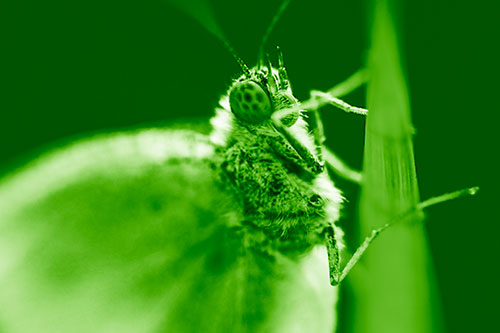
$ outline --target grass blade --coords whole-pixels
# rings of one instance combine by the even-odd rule
[[[418,204],[419,198],[412,139],[413,130],[410,118],[409,98],[398,50],[397,38],[390,8],[390,1],[375,1],[369,62],[370,78],[367,100],[369,115],[367,121],[364,160],[364,182],[360,204],[362,233],[366,235],[375,227],[383,225],[390,218],[410,209]],[[415,223],[396,227],[386,233],[380,241],[374,243],[367,253],[365,260],[367,273],[362,282],[363,295],[359,296],[355,332],[430,332],[435,324],[433,317],[433,282],[430,261],[423,224]],[[417,215],[410,218],[418,221],[423,217]]]

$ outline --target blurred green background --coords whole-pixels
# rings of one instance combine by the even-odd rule
[[[48,148],[91,133],[147,126],[159,126],[175,119],[191,120],[210,117],[219,97],[239,74],[238,67],[221,42],[190,17],[169,5],[168,1],[32,1],[3,1],[0,5],[2,56],[0,76],[3,84],[0,102],[0,170],[8,170],[42,153]],[[500,274],[498,268],[500,217],[496,200],[498,196],[497,130],[499,61],[498,10],[494,2],[483,0],[468,2],[423,0],[399,4],[399,32],[409,85],[414,125],[416,129],[415,143],[417,170],[422,198],[468,186],[482,186],[478,197],[443,204],[428,211],[427,225],[446,329],[450,332],[488,331],[497,325]],[[282,47],[295,94],[300,99],[307,99],[310,89],[326,89],[341,81],[363,65],[367,54],[369,5],[364,1],[304,1],[294,0],[274,30],[266,49],[275,58],[274,45]],[[212,1],[214,17],[233,46],[249,65],[254,64],[262,35],[281,1],[272,0],[236,1]],[[351,165],[361,168],[364,119],[325,107],[324,114],[329,145]],[[356,213],[357,187],[339,180],[339,184],[351,202],[346,208],[342,223],[352,240],[359,236],[353,223]],[[365,90],[361,89],[344,99],[357,106],[365,106]]]

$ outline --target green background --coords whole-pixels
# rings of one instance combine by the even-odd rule
[[[0,102],[0,168],[6,170],[42,153],[48,148],[91,133],[120,129],[162,125],[172,120],[209,118],[221,95],[239,74],[238,67],[221,42],[186,14],[171,6],[166,1],[3,1],[0,6],[2,43],[1,79],[3,84]],[[422,198],[468,186],[482,186],[478,197],[448,203],[428,210],[427,226],[446,327],[449,332],[488,331],[497,326],[500,275],[498,269],[500,218],[497,207],[498,169],[497,124],[498,102],[498,10],[492,1],[461,2],[424,0],[400,4],[399,32],[410,92],[413,119],[416,130],[415,143],[417,170]],[[363,65],[367,54],[369,6],[363,1],[292,1],[273,33],[266,49],[275,59],[274,45],[282,47],[295,96],[306,99],[310,89],[326,89],[341,81]],[[281,1],[225,1],[213,1],[214,17],[233,46],[249,65],[255,64],[260,39]],[[324,112],[329,146],[352,165],[361,168],[364,119],[325,107]],[[355,186],[339,181],[351,203],[346,209],[343,224],[353,244],[358,232],[352,222],[357,213],[355,206],[358,191]],[[357,106],[365,106],[365,92],[362,88],[344,99]]]

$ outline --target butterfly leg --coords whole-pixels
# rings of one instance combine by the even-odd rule
[[[331,236],[327,234],[327,246],[330,265],[330,280],[332,284],[332,261],[329,257],[333,257],[334,266],[333,273],[334,279],[333,281],[337,284],[341,283],[354,266],[355,266],[377,236],[395,224],[407,221],[410,216],[421,213],[423,209],[441,203],[466,196],[475,195],[479,189],[477,186],[440,195],[426,200],[420,203],[414,208],[409,210],[404,213],[397,216],[390,220],[385,224],[380,227],[376,228],[371,231],[370,235],[366,237],[361,245],[356,250],[345,266],[340,271],[340,263],[335,262],[335,249],[333,248],[329,239]]]
[[[317,110],[323,106],[329,104],[333,105],[347,112],[365,115],[369,112],[366,109],[352,106],[338,98],[348,94],[368,81],[368,76],[365,69],[361,69],[343,82],[337,85],[325,92],[315,90],[311,91],[311,98],[300,103],[300,106],[293,107],[275,112],[273,116],[276,120],[283,118],[291,113],[301,110]]]
[[[322,147],[323,155],[327,165],[338,175],[343,178],[354,183],[358,184],[362,184],[362,173],[359,171],[352,168],[348,165],[341,159],[331,150],[327,147],[323,145]]]
[[[313,134],[316,148],[316,154],[319,160],[322,162],[326,161],[327,165],[338,175],[345,179],[355,183],[361,183],[362,178],[360,172],[355,170],[349,166],[331,150],[324,145],[326,138],[324,132],[324,126],[320,115],[318,109],[312,109],[308,121]]]
[[[353,91],[360,87],[368,81],[368,74],[367,69],[362,68],[353,74],[348,78],[327,91],[328,94],[338,98],[347,95]]]
[[[333,226],[331,225],[325,229],[325,237],[329,264],[329,268],[330,284],[334,286],[338,285],[340,281],[341,270],[340,269],[340,253],[339,248],[337,242],[335,238]]]
[[[296,106],[276,112],[273,116],[273,121],[276,128],[295,149],[301,157],[305,160],[313,174],[321,173],[325,161],[338,175],[350,181],[357,183],[361,183],[361,173],[351,168],[323,144],[326,139],[325,137],[323,124],[318,109],[322,106],[328,104],[332,104],[346,111],[361,114],[366,114],[368,110],[355,107],[348,104],[335,97],[345,95],[358,88],[367,81],[367,77],[366,70],[361,69],[346,80],[326,92],[312,91],[310,99]],[[310,111],[309,124],[314,136],[316,151],[314,155],[293,138],[285,126],[283,126],[281,120],[293,113],[304,109]]]
[[[316,99],[318,106],[322,106],[328,104],[332,105],[348,113],[353,113],[361,115],[367,115],[369,110],[362,108],[352,106],[329,93],[330,92],[324,92],[313,90],[311,93],[311,99]]]
[[[371,233],[356,250],[355,252],[345,266],[341,270],[340,265],[340,253],[334,237],[333,228],[331,226],[326,229],[326,242],[329,264],[330,284],[333,286],[340,284],[351,270],[356,264],[369,246],[379,234],[391,225],[387,224],[379,228],[373,229]]]
[[[275,121],[274,127],[284,140],[287,146],[291,147],[295,155],[299,156],[302,162],[302,167],[305,171],[310,173],[314,176],[317,175],[323,171],[324,165],[320,159],[312,153],[297,139],[294,136],[288,129],[288,128],[276,122]],[[277,141],[273,140],[270,143],[273,145],[277,153],[283,156],[290,155],[289,153],[285,154],[282,154],[280,146]],[[293,156],[289,156],[290,158]]]
[[[330,104],[350,113],[355,113],[363,115],[367,114],[368,110],[361,108],[352,106],[345,102],[339,99],[339,97],[345,96],[361,86],[362,85],[367,82],[368,78],[367,69],[361,69],[346,79],[346,80],[330,89],[326,92],[317,91],[315,90],[311,91],[311,97],[305,104],[311,103],[312,105],[317,104],[316,109],[326,104]]]

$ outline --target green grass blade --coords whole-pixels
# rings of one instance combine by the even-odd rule
[[[398,50],[397,38],[389,4],[385,1],[375,1],[369,62],[370,77],[367,100],[369,115],[367,121],[364,160],[364,182],[360,205],[361,229],[364,235],[368,234],[372,228],[385,224],[390,218],[408,210],[418,204],[419,198],[412,140],[413,129],[410,118],[409,98]],[[435,324],[433,305],[434,301],[432,273],[424,228],[420,222],[393,227],[368,249],[364,262],[367,270],[357,291],[356,332],[431,332]],[[419,220],[422,216],[413,216],[412,219]]]

